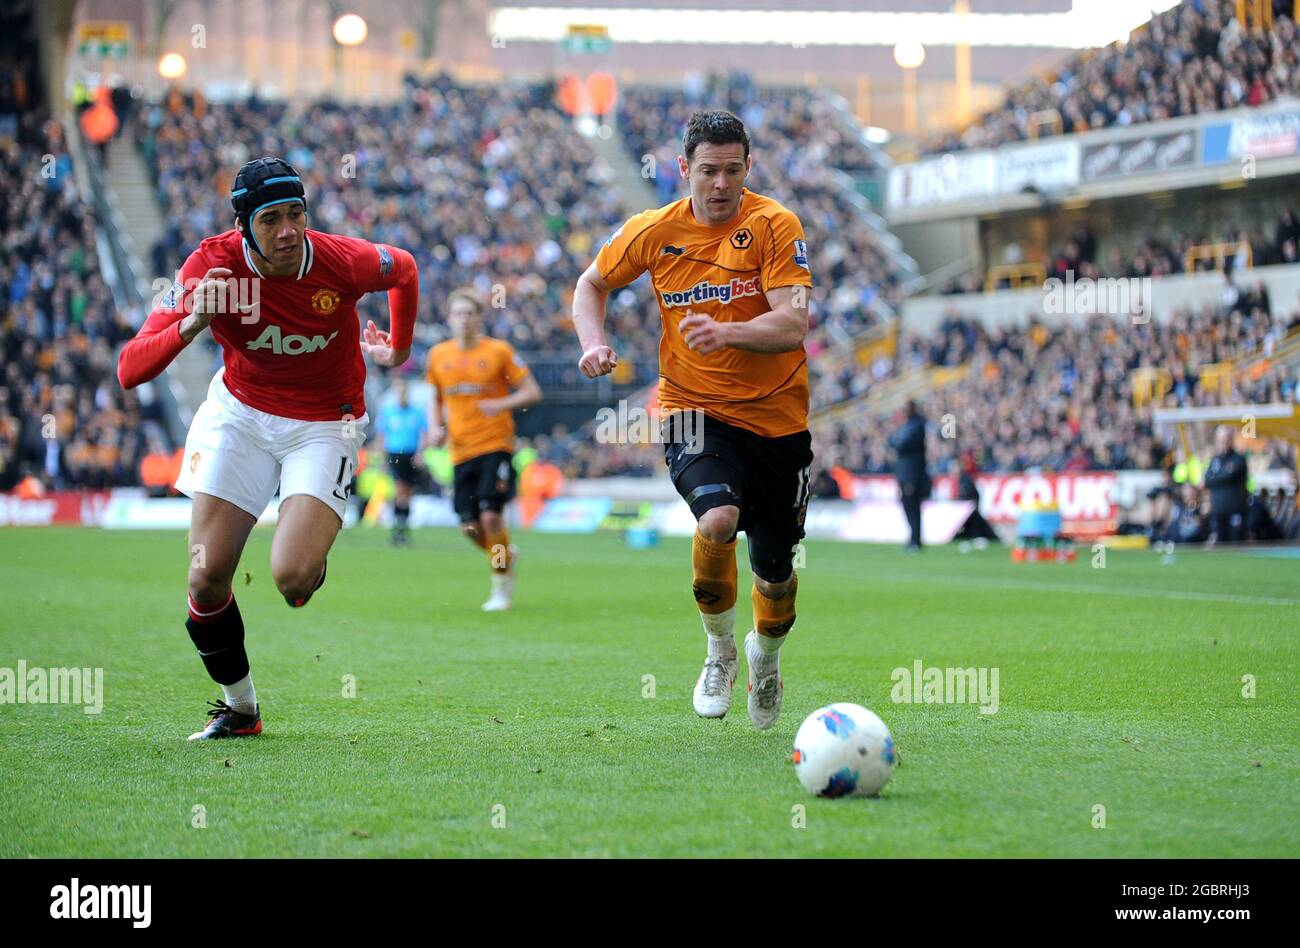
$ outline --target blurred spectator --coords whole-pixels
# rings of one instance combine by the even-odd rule
[[[921,525],[922,502],[929,497],[931,485],[926,463],[926,430],[925,421],[914,402],[908,401],[901,423],[888,439],[889,446],[896,452],[895,475],[899,485],[901,501],[910,531],[908,549],[918,551],[922,548]]]
[[[1244,521],[1247,503],[1247,470],[1245,458],[1235,451],[1233,429],[1226,425],[1219,425],[1215,431],[1216,453],[1205,473],[1204,485],[1210,492],[1210,512],[1212,533],[1218,543],[1237,542],[1244,538]]]

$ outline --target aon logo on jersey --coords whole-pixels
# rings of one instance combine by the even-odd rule
[[[292,335],[282,336],[280,328],[274,324],[270,324],[257,339],[247,343],[247,349],[252,350],[271,349],[274,354],[295,355],[316,352],[326,347],[337,335],[337,330],[327,337],[319,335],[309,337],[301,335]]]

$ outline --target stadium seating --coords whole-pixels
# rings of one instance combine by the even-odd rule
[[[0,256],[0,300],[4,306],[0,327],[0,490],[8,490],[30,474],[47,489],[96,488],[137,484],[139,460],[145,448],[139,397],[117,386],[115,349],[135,331],[119,314],[99,270],[92,211],[77,187],[64,132],[57,121],[40,122],[35,111],[20,113],[14,144],[0,150],[0,232],[4,235]]]
[[[1008,89],[1003,105],[960,132],[944,134],[925,149],[929,153],[998,146],[1035,137],[1153,121],[1238,107],[1262,105],[1283,95],[1300,93],[1300,51],[1291,2],[1272,2],[1272,29],[1245,29],[1237,19],[1236,0],[1188,0],[1156,16],[1127,42],[1087,51],[1069,60],[1050,80],[1041,78]],[[1060,122],[1039,124],[1034,117],[1055,112]]]
[[[952,369],[951,379],[961,381],[918,398],[923,413],[937,428],[942,417],[952,413],[956,437],[946,438],[932,430],[928,452],[933,473],[957,473],[961,452],[972,451],[980,469],[1004,471],[1161,468],[1172,446],[1159,439],[1150,422],[1151,404],[1136,406],[1129,381],[1134,370],[1157,369],[1167,381],[1154,405],[1173,406],[1297,401],[1300,388],[1294,367],[1266,364],[1253,379],[1230,373],[1213,386],[1200,367],[1269,354],[1290,333],[1300,332],[1300,310],[1281,318],[1273,315],[1266,295],[1251,287],[1229,305],[1174,312],[1169,320],[1131,326],[1100,315],[1089,319],[1084,326],[1053,326],[1031,319],[1021,326],[993,331],[956,313],[929,335],[903,334],[897,360],[885,379],[928,369]],[[828,466],[841,466],[858,473],[887,473],[891,459],[883,445],[889,420],[874,416],[864,407],[819,432],[816,445]],[[1293,450],[1279,441],[1270,444],[1270,467],[1293,467]]]

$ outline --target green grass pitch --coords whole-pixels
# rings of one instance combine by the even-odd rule
[[[1156,554],[1110,552],[1102,569],[1085,549],[1076,565],[1012,565],[1004,549],[962,554],[949,547],[906,558],[895,548],[808,541],[799,594],[798,623],[783,653],[784,715],[771,733],[756,732],[746,717],[743,669],[731,713],[723,722],[697,719],[689,701],[705,643],[689,589],[689,541],[671,538],[652,551],[632,551],[616,536],[515,535],[524,553],[514,612],[485,615],[486,558],[451,530],[418,530],[412,549],[392,549],[381,530],[345,531],[331,553],[329,582],[305,610],[287,609],[268,576],[269,531],[255,530],[236,584],[266,728],[261,738],[187,745],[217,687],[209,682],[184,630],[185,535],[48,528],[0,530],[0,666],[103,667],[106,702],[97,717],[70,705],[0,704],[0,856],[996,856],[1169,857],[1300,856],[1300,560],[1237,553],[1182,553],[1168,566]],[[878,800],[818,800],[803,793],[787,760],[798,724],[816,706],[843,699],[874,708],[892,728],[903,762]],[[981,715],[975,705],[892,703],[892,669],[923,665],[999,669],[999,711]],[[747,573],[742,564],[741,635],[748,623]],[[344,676],[355,676],[355,697],[344,697]]]

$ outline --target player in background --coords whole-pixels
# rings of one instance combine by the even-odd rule
[[[448,296],[448,320],[454,337],[430,349],[425,377],[431,385],[428,414],[431,443],[438,447],[450,438],[455,509],[464,535],[487,552],[492,573],[490,598],[481,606],[484,611],[501,611],[511,607],[516,577],[517,551],[511,546],[502,510],[514,496],[516,479],[513,461],[515,427],[512,412],[538,404],[542,399],[542,390],[524,363],[506,341],[486,337],[482,327],[484,304],[475,290],[461,287]]]
[[[580,368],[590,379],[610,372],[618,361],[603,332],[608,294],[649,270],[662,317],[659,398],[669,476],[698,521],[692,548],[693,592],[706,632],[707,656],[693,694],[694,710],[703,717],[725,716],[739,665],[733,627],[737,594],[736,536],[745,530],[754,579],[751,594],[755,624],[745,640],[748,675],[748,714],[755,727],[770,728],[779,717],[783,689],[778,653],[794,622],[797,577],[793,569],[794,549],[803,536],[812,450],[807,421],[809,397],[804,339],[808,326],[807,298],[811,282],[803,230],[797,217],[777,202],[743,187],[752,163],[749,138],[741,121],[729,112],[714,109],[690,116],[678,168],[689,185],[689,196],[630,218],[606,243],[574,288],[573,317],[582,353]]]
[[[427,428],[425,411],[410,403],[407,383],[399,379],[393,385],[394,401],[386,404],[380,411],[376,427],[383,437],[389,466],[394,482],[394,518],[392,540],[393,545],[410,544],[408,522],[412,490],[416,478],[415,457]]]
[[[209,720],[191,741],[260,734],[263,726],[245,645],[245,629],[231,583],[250,531],[278,489],[281,499],[271,552],[271,571],[277,588],[291,608],[302,607],[326,580],[326,557],[339,530],[368,417],[364,403],[365,355],[379,366],[399,367],[409,356],[418,300],[417,267],[407,250],[308,229],[304,185],[295,170],[280,158],[259,158],[242,166],[230,191],[236,228],[204,240],[185,262],[178,280],[119,355],[118,378],[125,389],[157,377],[195,337],[210,328],[224,360],[190,426],[178,489],[192,498],[187,630],[210,676],[222,688],[223,700],[210,703]],[[381,332],[371,320],[361,331],[355,304],[364,293],[387,290],[392,332]]]

